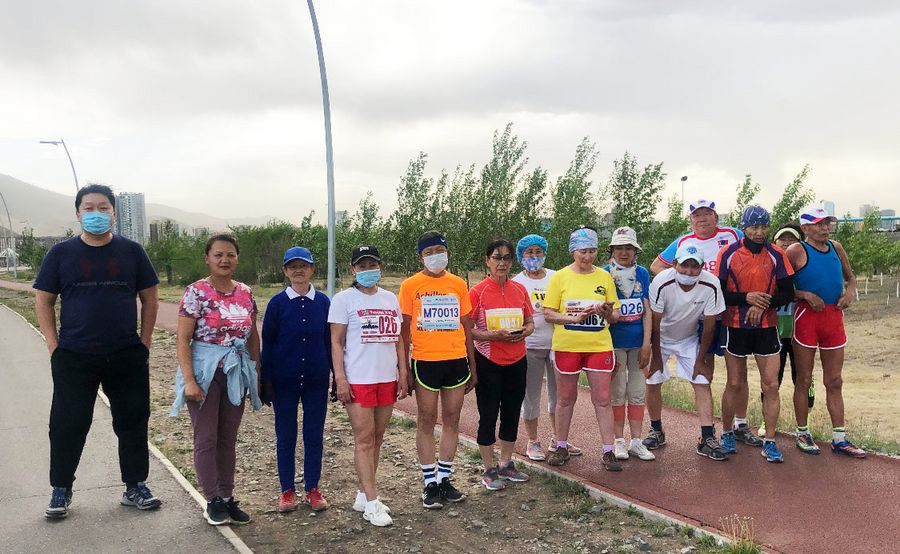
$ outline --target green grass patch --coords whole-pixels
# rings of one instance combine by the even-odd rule
[[[415,429],[417,424],[415,419],[405,416],[396,415],[392,415],[390,421],[390,426],[406,430]]]

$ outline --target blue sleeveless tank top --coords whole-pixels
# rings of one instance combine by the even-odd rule
[[[812,247],[805,242],[801,242],[807,253],[807,262],[805,266],[794,274],[794,283],[796,289],[811,292],[819,296],[828,305],[836,305],[838,300],[843,293],[844,283],[841,261],[829,239],[827,251],[823,253]]]

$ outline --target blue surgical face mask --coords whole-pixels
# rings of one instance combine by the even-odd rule
[[[380,269],[373,269],[369,270],[361,271],[355,274],[356,281],[363,287],[367,288],[375,286],[380,280],[382,275]]]
[[[102,235],[106,233],[110,230],[112,225],[110,213],[95,211],[83,212],[81,218],[82,228],[88,233],[96,235]]]
[[[536,272],[540,270],[543,266],[545,261],[545,256],[539,257],[522,257],[522,263],[523,267],[529,272]]]

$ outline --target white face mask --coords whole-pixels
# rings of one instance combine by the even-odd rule
[[[445,270],[448,264],[448,253],[444,252],[439,253],[423,257],[425,267],[432,273],[439,273],[444,270]]]
[[[680,273],[676,272],[675,278],[677,283],[681,285],[687,286],[691,286],[697,284],[700,279],[700,275],[693,276]]]

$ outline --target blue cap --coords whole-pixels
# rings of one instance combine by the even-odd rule
[[[517,260],[521,262],[524,251],[529,247],[535,245],[539,246],[546,253],[548,249],[548,244],[545,238],[536,234],[529,234],[519,240],[516,249]]]
[[[757,225],[770,225],[770,215],[768,211],[762,207],[757,205],[749,205],[743,211],[740,223],[742,229]]]
[[[314,264],[313,258],[310,250],[304,247],[295,246],[290,248],[285,251],[283,261],[283,265],[287,265],[291,261],[297,259],[304,261],[310,264]]]

